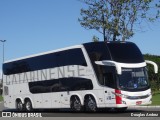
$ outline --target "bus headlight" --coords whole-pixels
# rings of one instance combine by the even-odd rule
[[[128,98],[128,96],[123,94],[121,94],[122,98]]]
[[[112,92],[114,95],[124,98],[128,98],[128,95],[121,94]]]

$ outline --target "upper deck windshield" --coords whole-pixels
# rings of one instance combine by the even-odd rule
[[[127,43],[111,42],[113,43],[108,43],[107,45],[111,54],[112,58],[112,60],[117,62],[124,63],[139,63],[144,62],[143,56],[141,52],[137,46],[133,43],[127,42]]]
[[[120,75],[118,75],[118,85],[119,89],[127,91],[136,91],[148,89],[149,87],[148,77],[146,68],[144,67],[142,68],[122,68],[122,74]]]
[[[88,43],[84,44],[84,46],[90,58],[93,63],[96,61],[109,60],[115,61],[121,63],[140,63],[144,62],[144,59],[142,54],[140,50],[134,43],[128,42],[94,42],[92,43]]]

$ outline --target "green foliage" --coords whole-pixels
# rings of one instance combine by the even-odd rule
[[[1,94],[0,97],[0,101],[3,101],[3,98]]]
[[[155,94],[152,96],[152,105],[160,105],[160,92]]]
[[[158,91],[160,91],[160,56],[158,56],[146,54],[145,56],[144,54],[144,59],[146,60],[150,60],[154,62],[158,65],[158,74],[156,74],[155,75],[153,66],[149,65],[147,65],[149,78],[150,83],[152,91],[152,95],[153,94]]]
[[[94,35],[92,39],[93,42],[98,42],[99,40],[99,38]]]
[[[103,34],[104,38],[104,40],[112,40],[114,41],[120,39],[124,41],[124,40],[128,39],[134,35],[134,26],[136,25],[140,25],[143,21],[144,20],[149,22],[153,22],[159,18],[160,16],[160,9],[159,11],[160,5],[160,1],[150,0],[79,0],[86,4],[89,7],[86,9],[82,8],[80,13],[81,17],[77,20],[80,22],[81,26],[87,29],[94,29]],[[154,4],[154,6],[150,5]],[[151,10],[154,9],[156,10]]]

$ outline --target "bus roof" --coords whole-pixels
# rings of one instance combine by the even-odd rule
[[[81,48],[85,45],[88,44],[92,45],[96,45],[98,43],[104,43],[104,41],[101,41],[97,42],[92,42],[84,43],[80,45],[76,45],[64,48],[53,50],[45,52],[40,53],[27,56],[18,58],[5,61],[4,63],[8,63],[16,61],[25,59],[39,56],[48,54],[56,52],[58,52],[71,49],[77,48]],[[116,45],[119,44],[126,44],[124,43],[129,44],[135,44],[131,42],[126,41],[128,42],[124,41],[105,41],[106,44],[110,44],[112,46],[116,44]]]

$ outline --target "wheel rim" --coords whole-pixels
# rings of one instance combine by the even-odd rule
[[[76,110],[80,110],[81,108],[81,104],[79,100],[75,100],[77,101],[74,101],[74,107]]]
[[[80,100],[76,97],[72,99],[71,102],[71,108],[75,111],[80,111],[81,109],[81,104]]]
[[[94,100],[90,97],[88,102],[88,106],[90,110],[95,111],[96,109],[96,104]]]
[[[30,111],[31,109],[31,104],[32,103],[28,102],[27,101],[26,106],[27,111]]]
[[[19,102],[17,104],[17,108],[18,110],[22,110],[23,105],[21,104],[23,103]]]

